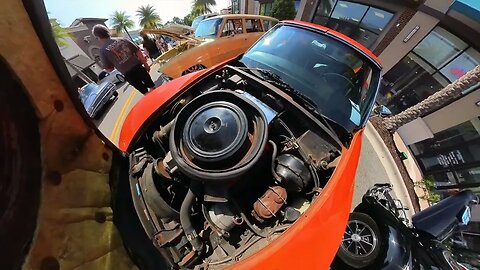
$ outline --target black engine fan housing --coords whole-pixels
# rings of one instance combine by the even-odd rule
[[[256,162],[265,147],[268,136],[267,122],[263,113],[255,104],[241,95],[229,90],[220,90],[208,92],[197,97],[184,107],[179,113],[171,131],[169,145],[173,160],[181,172],[194,179],[209,182],[217,182],[235,179],[249,170]]]

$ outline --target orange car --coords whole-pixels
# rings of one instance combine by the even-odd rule
[[[147,94],[129,114],[120,136],[121,150],[117,149],[92,123],[78,97],[78,93],[52,35],[47,13],[40,0],[3,0],[1,4],[0,90],[0,170],[2,174],[0,193],[0,269],[135,269],[134,261],[141,269],[178,269],[175,265],[193,266],[208,263],[211,269],[228,266],[240,269],[327,269],[339,246],[346,224],[351,204],[355,173],[360,153],[362,131],[372,107],[379,83],[381,67],[373,54],[356,42],[332,30],[303,22],[282,22],[255,44],[244,56],[174,80]],[[135,209],[132,200],[138,205],[140,197],[156,190],[161,197],[145,196],[145,203],[154,207]],[[190,171],[186,165],[177,163],[179,153],[201,170]],[[192,176],[212,172],[216,175],[203,182]],[[199,196],[196,184],[209,183]],[[190,159],[207,155],[208,159]],[[191,181],[193,193],[187,193]],[[137,154],[128,159],[128,152]],[[220,139],[210,141],[209,135]],[[167,202],[172,211],[162,203]]]
[[[241,14],[227,15],[220,15],[206,19],[200,22],[195,31],[195,38],[202,40],[199,45],[188,50],[181,52],[176,56],[169,59],[164,63],[160,62],[161,66],[159,71],[171,78],[176,78],[191,72],[207,68],[239,55],[243,53],[269,29],[279,21],[274,18],[265,16]]]
[[[380,80],[381,68],[377,58],[366,48],[342,34],[318,25],[296,21],[285,21],[277,24],[242,55],[207,69],[186,75],[171,81],[149,93],[136,104],[126,118],[120,134],[119,146],[122,151],[130,154],[129,164],[120,175],[120,181],[129,183],[131,196],[138,217],[146,234],[172,269],[328,269],[340,244],[350,210],[354,186],[355,173],[359,159],[363,129],[371,113]],[[127,242],[135,257],[147,261],[157,257],[143,257],[141,251],[146,245],[134,247],[135,242]]]

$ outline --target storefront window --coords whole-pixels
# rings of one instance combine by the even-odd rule
[[[443,68],[441,69],[441,73],[451,81],[454,81],[458,79],[470,70],[480,63],[480,53],[476,51],[472,48],[471,47],[452,61]]]
[[[437,187],[465,187],[480,186],[480,118],[477,117],[471,120],[437,133],[432,138],[411,145],[410,147],[422,170],[425,175],[430,175],[434,178]]]
[[[344,20],[345,21],[352,21],[356,23],[360,22],[360,21],[366,12],[368,8],[369,7],[364,5],[345,1],[338,1],[338,2],[331,16],[331,18]]]
[[[379,103],[387,105],[393,113],[397,113],[422,101],[432,94],[440,90],[447,85],[460,77],[480,63],[480,53],[472,48],[460,39],[442,28],[437,27],[427,36],[405,57],[384,75],[380,90]],[[470,91],[476,89],[474,86],[472,89],[461,94],[466,94]]]
[[[376,33],[380,33],[392,18],[393,14],[380,9],[371,7],[366,14],[362,21],[361,26],[364,28]]]
[[[459,54],[463,50],[467,48],[467,44],[452,34],[442,28],[437,27],[415,47],[413,51],[424,59],[428,62],[434,67],[439,68],[445,65],[449,61]]]
[[[232,12],[233,14],[237,14],[240,13],[240,4],[239,0],[232,0]]]
[[[323,17],[329,17],[336,3],[336,0],[321,0],[323,1],[319,1],[319,5],[317,9],[316,16]]]
[[[441,89],[449,83],[444,77],[439,74],[425,61],[413,53],[410,53],[404,58],[390,71],[384,77],[381,88],[381,94],[386,95],[385,100],[387,105],[393,113],[397,113],[417,103],[426,98],[433,93]],[[385,82],[394,82],[389,85],[385,85]]]
[[[269,16],[270,16],[272,15],[272,11],[273,3],[264,3],[260,5],[260,15]]]
[[[348,36],[362,44],[368,48],[372,48],[380,33],[392,19],[393,14],[387,11],[361,4],[348,1],[320,0],[313,21],[315,23],[323,25],[340,32]]]

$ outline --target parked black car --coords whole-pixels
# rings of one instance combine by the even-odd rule
[[[460,229],[462,225],[467,225],[471,217],[470,210],[471,205],[478,202],[478,198],[470,191],[463,191],[445,199],[434,205],[415,214],[412,218],[411,225],[407,218],[403,206],[400,201],[392,199],[390,194],[391,184],[379,184],[367,191],[361,203],[350,216],[345,233],[335,259],[332,265],[332,269],[425,269],[460,270],[468,269],[456,262],[446,245],[453,230]]]
[[[88,84],[81,88],[79,92],[81,100],[87,112],[91,118],[98,118],[99,113],[102,109],[110,100],[115,99],[118,95],[116,88],[114,84],[110,82],[104,82],[99,85],[92,83]]]

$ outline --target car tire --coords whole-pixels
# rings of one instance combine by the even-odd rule
[[[372,265],[376,260],[379,254],[381,247],[381,242],[380,231],[375,221],[367,214],[356,212],[350,213],[350,215],[344,235],[341,244],[337,253],[337,258],[340,264],[344,265],[343,267],[339,267],[339,269],[361,269]]]
[[[35,107],[30,103],[31,97],[28,93],[15,78],[15,74],[11,73],[10,67],[0,62],[0,84],[2,88],[0,92],[0,173],[2,177],[0,181],[0,255],[1,269],[21,269],[32,244],[38,224],[38,214],[40,206],[42,185],[53,186],[52,182],[47,180],[53,179],[53,171],[42,172],[45,160],[46,154],[42,152],[42,142],[46,141],[40,134],[39,121]]]
[[[117,80],[121,83],[124,83],[126,81],[125,76],[121,74],[117,74],[116,76]]]
[[[112,199],[113,221],[120,234],[124,246],[128,254],[132,260],[138,267],[141,270],[173,269],[162,256],[159,251],[154,245],[145,232],[140,221],[134,206],[130,188],[129,169],[128,159],[117,154],[112,156],[112,165],[110,173],[110,184],[112,191]]]

